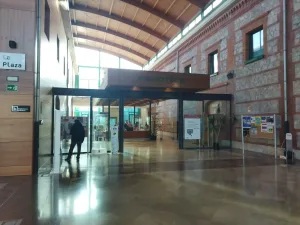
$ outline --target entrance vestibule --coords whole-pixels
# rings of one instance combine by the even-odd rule
[[[118,125],[119,152],[124,152],[124,142],[130,141],[153,140],[169,139],[177,140],[179,149],[201,149],[212,148],[217,141],[221,148],[231,148],[231,95],[223,94],[194,93],[209,88],[207,75],[189,75],[174,73],[166,73],[151,71],[139,71],[108,69],[103,84],[102,89],[83,89],[61,88],[52,88],[53,99],[58,97],[69,96],[73,96],[68,107],[73,110],[68,110],[68,116],[81,117],[85,117],[88,122],[86,135],[87,149],[82,152],[93,153],[102,153],[112,151],[111,146],[111,135],[110,131],[113,126]],[[212,123],[210,114],[222,114],[226,118],[221,127],[216,127],[216,122]],[[194,83],[198,83],[202,87],[198,87]]]

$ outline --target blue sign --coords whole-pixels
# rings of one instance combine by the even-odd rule
[[[242,124],[243,128],[251,128],[251,117],[249,116],[243,116],[243,123]]]

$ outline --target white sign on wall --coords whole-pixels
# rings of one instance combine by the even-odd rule
[[[199,140],[201,137],[201,116],[195,115],[185,115],[184,118],[184,136],[185,140]]]
[[[25,54],[10,53],[0,52],[0,69],[15,70],[25,70],[25,65],[26,63],[25,58]]]

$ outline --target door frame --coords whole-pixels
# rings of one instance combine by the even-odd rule
[[[178,99],[178,132],[179,148],[183,149],[183,144],[184,138],[183,134],[184,130],[183,124],[184,120],[183,115],[183,101],[196,101],[213,100],[217,100],[230,101],[230,112],[231,114],[232,94],[220,94],[202,93],[180,92],[149,91],[111,90],[88,89],[66,88],[59,88],[56,87],[52,88],[52,96],[62,96],[85,97],[90,97],[90,132],[92,131],[93,119],[93,98],[97,98],[118,99],[119,101],[119,151],[122,152],[124,151],[124,132],[122,124],[124,124],[124,100],[131,99],[148,99],[152,100],[159,99],[165,100],[172,99]],[[232,138],[231,136],[232,132],[230,127],[230,145],[232,145]],[[54,122],[52,119],[52,128]],[[110,102],[109,107],[110,109]],[[53,147],[52,152],[53,154]]]

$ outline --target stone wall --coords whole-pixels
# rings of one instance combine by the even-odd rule
[[[181,46],[177,48],[179,60],[179,71],[183,71],[187,63],[192,64],[192,73],[204,74],[208,74],[208,55],[217,49],[219,53],[219,74],[211,77],[210,85],[212,89],[205,91],[209,93],[228,93],[233,94],[234,98],[233,104],[234,114],[238,119],[242,114],[263,115],[277,114],[280,121],[278,128],[279,134],[278,140],[280,144],[284,139],[283,120],[284,122],[283,79],[283,40],[282,33],[283,29],[282,22],[282,0],[241,0],[232,5],[220,14],[216,19],[213,26],[208,25],[199,30],[193,37]],[[290,92],[289,101],[289,110],[290,126],[295,140],[294,147],[299,149],[300,145],[300,85],[300,0],[292,0],[293,4],[287,4],[288,18],[288,70],[289,83],[288,90]],[[246,37],[247,33],[263,25],[264,35],[264,58],[246,65],[247,47]],[[155,66],[154,70],[159,70],[163,71],[167,68],[171,68],[177,60],[172,52],[172,57],[166,58]],[[236,147],[240,146],[240,123],[233,125],[233,140]],[[269,141],[258,141],[249,139],[248,149],[257,151],[258,146]],[[227,75],[228,71],[234,71],[234,79],[228,80]]]

